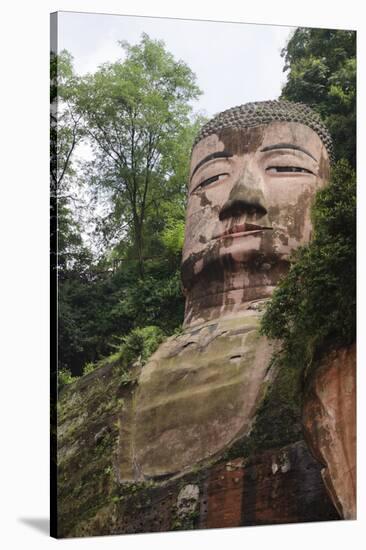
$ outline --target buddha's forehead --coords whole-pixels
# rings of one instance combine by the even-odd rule
[[[329,158],[325,147],[317,133],[304,124],[291,122],[274,122],[269,124],[248,128],[237,129],[228,127],[217,133],[208,136],[198,142],[193,149],[191,159],[191,170],[204,158],[217,152],[224,152],[230,155],[241,155],[253,153],[270,146],[279,145],[292,145],[306,149],[318,162],[323,158]]]

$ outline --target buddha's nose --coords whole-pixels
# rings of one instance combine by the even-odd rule
[[[232,188],[228,199],[221,208],[219,214],[219,218],[221,221],[230,217],[239,217],[240,215],[247,214],[253,219],[257,220],[263,217],[267,214],[267,210],[264,205],[265,202],[263,193],[254,177],[251,173],[245,173],[240,176]]]

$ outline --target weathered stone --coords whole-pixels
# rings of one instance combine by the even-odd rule
[[[249,432],[267,383],[266,377],[271,353],[269,342],[258,334],[260,313],[255,314],[255,304],[269,297],[280,279],[288,269],[291,252],[309,241],[311,233],[310,206],[316,191],[326,184],[329,173],[329,159],[326,147],[320,136],[311,127],[296,121],[284,122],[270,120],[260,126],[243,123],[238,131],[224,125],[198,141],[192,152],[185,238],[182,261],[182,278],[186,293],[185,332],[161,346],[142,370],[135,399],[133,460],[140,479],[177,474],[219,454],[236,440]],[[256,114],[258,104],[252,104],[248,110]],[[242,114],[247,110],[239,108],[237,112]],[[266,110],[266,103],[259,105]]]
[[[183,487],[180,491],[177,498],[177,517],[182,520],[191,517],[195,512],[197,508],[199,500],[199,485],[188,484]]]
[[[272,121],[272,123],[237,129],[226,127],[201,139],[192,150],[191,166],[185,236],[182,259],[182,280],[186,295],[185,326],[217,319],[244,309],[249,302],[270,297],[275,287],[288,269],[290,255],[295,249],[309,242],[312,230],[310,210],[316,191],[325,186],[329,178],[329,159],[326,147],[316,132],[302,123]]]
[[[220,527],[232,527],[244,525],[259,525],[340,519],[325,491],[320,473],[320,465],[310,454],[304,442],[300,441],[295,444],[261,453],[246,460],[235,459],[236,470],[228,469],[226,464],[219,464],[211,469],[205,483],[206,504],[205,517],[201,517],[201,527],[215,528]]]
[[[248,309],[238,317],[221,319],[214,323],[186,329],[183,334],[172,338],[162,345],[142,370],[135,400],[135,427],[134,460],[142,479],[178,473],[190,468],[203,460],[212,458],[224,450],[234,441],[249,432],[259,403],[270,380],[268,366],[272,350],[267,340],[258,333],[260,313]]]
[[[356,519],[356,349],[354,344],[351,348],[344,348],[333,352],[327,357],[323,361],[312,377],[304,400],[303,421],[307,440],[314,455],[324,466],[322,474],[326,487],[339,514],[345,519]]]
[[[120,375],[118,369],[109,364],[69,386],[61,393],[59,406],[60,432],[62,436],[59,441],[60,462],[58,475],[59,501],[59,536],[66,537],[167,531],[171,530],[308,521],[335,519],[339,516],[325,490],[320,472],[322,466],[310,455],[303,442],[231,460],[219,461],[213,466],[203,464],[201,468],[176,478],[139,482],[134,464],[130,464],[131,450],[133,387],[119,387],[118,380]],[[95,437],[103,429],[103,437]]]
[[[331,152],[330,136],[308,108],[277,102],[261,102],[238,107],[220,115],[204,127],[192,151],[187,218],[182,268],[182,278],[186,296],[184,331],[163,343],[144,367],[136,366],[136,378],[130,386],[121,385],[119,368],[108,364],[66,389],[60,397],[58,464],[60,537],[162,531],[166,530],[314,521],[352,517],[353,471],[354,390],[352,374],[333,365],[327,390],[328,372],[319,371],[314,382],[313,395],[303,409],[308,438],[318,460],[328,468],[323,475],[336,509],[326,492],[320,472],[322,466],[309,453],[297,430],[290,430],[291,439],[273,442],[273,448],[260,453],[258,441],[270,441],[271,423],[260,424],[260,439],[255,439],[253,427],[261,402],[276,373],[270,367],[271,345],[258,331],[264,303],[288,268],[291,251],[308,242],[311,236],[310,207],[316,191],[328,183]]]
[[[97,532],[97,525],[101,526],[98,535],[110,529],[113,522],[110,508],[114,506],[115,490],[121,476],[119,468],[122,468],[124,479],[132,480],[134,476],[130,463],[126,464],[125,453],[129,454],[129,440],[128,436],[131,425],[129,418],[133,386],[120,386],[120,371],[117,365],[108,364],[83,377],[66,387],[60,392],[58,406],[58,468],[57,472],[58,496],[58,536],[84,536],[91,532]],[[123,446],[119,440],[120,434],[124,435]],[[96,526],[94,531],[90,525],[92,522]],[[87,523],[87,529],[82,531]]]
[[[322,122],[318,114],[306,105],[302,103],[298,103],[284,100],[253,102],[231,108],[220,113],[204,125],[196,137],[194,144],[214,133],[219,134],[222,129],[230,127],[243,128],[255,127],[276,121],[293,122],[304,124],[314,130],[325,144],[328,150],[329,156],[333,158],[333,143],[329,131]]]

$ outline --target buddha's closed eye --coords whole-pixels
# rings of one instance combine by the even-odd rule
[[[220,173],[216,175],[215,175],[204,180],[199,184],[196,186],[194,190],[196,190],[207,186],[213,183],[225,178],[227,175],[228,177],[228,173]]]
[[[273,173],[302,173],[313,174],[314,176],[313,172],[305,168],[300,167],[296,166],[271,166],[266,169],[266,172]]]

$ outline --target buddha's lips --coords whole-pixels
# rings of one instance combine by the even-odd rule
[[[261,226],[256,224],[247,223],[240,224],[234,225],[226,230],[222,233],[213,236],[213,239],[228,237],[233,237],[242,235],[247,234],[252,234],[268,230],[273,230],[272,227],[265,226]]]

